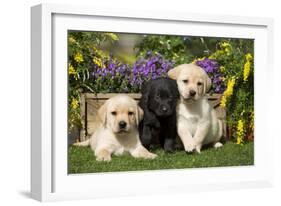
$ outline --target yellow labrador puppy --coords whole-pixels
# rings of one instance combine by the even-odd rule
[[[136,101],[129,96],[120,94],[113,97],[109,99],[102,105],[98,111],[98,114],[100,118],[96,124],[98,124],[98,127],[89,140],[79,143],[74,144],[80,146],[86,146],[90,145],[92,150],[95,152],[96,160],[99,161],[111,161],[111,154],[121,155],[125,152],[129,152],[133,157],[139,158],[152,159],[156,157],[157,155],[149,152],[146,148],[143,147],[139,139],[138,126],[143,117],[143,113],[142,109],[138,106]]]
[[[200,153],[202,145],[212,144],[216,148],[220,147],[223,145],[219,142],[222,136],[223,132],[223,126],[221,120],[218,119],[214,109],[209,103],[205,96],[206,92],[210,89],[211,85],[211,80],[208,76],[206,72],[200,67],[196,65],[192,64],[183,64],[174,68],[168,72],[168,76],[173,79],[177,81],[177,83],[180,95],[181,96],[177,106],[177,128],[178,134],[184,146],[186,152],[191,152],[195,150]]]

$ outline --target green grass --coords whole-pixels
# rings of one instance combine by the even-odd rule
[[[70,146],[68,151],[69,155],[68,169],[70,174],[81,173],[109,172],[120,171],[154,170],[165,169],[195,168],[208,167],[234,166],[253,165],[254,163],[254,143],[250,142],[243,145],[238,145],[228,141],[223,147],[218,149],[210,148],[203,149],[200,154],[188,154],[183,151],[177,151],[172,154],[167,154],[161,149],[155,149],[152,151],[158,155],[157,159],[152,160],[136,159],[128,154],[118,157],[113,155],[111,162],[96,162],[93,151],[88,147],[80,147]]]

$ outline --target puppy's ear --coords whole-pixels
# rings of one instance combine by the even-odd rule
[[[171,80],[172,83],[171,86],[173,89],[173,93],[176,99],[179,99],[180,97],[180,95],[178,89],[177,82],[175,80]]]
[[[135,116],[136,120],[136,125],[139,125],[140,121],[143,119],[144,113],[142,109],[140,108],[142,107],[137,106],[136,113],[136,118]]]
[[[141,91],[142,96],[141,97],[139,104],[140,105],[142,109],[146,110],[147,106],[148,108],[149,95],[151,91],[151,86],[152,82],[151,84],[152,81],[151,80],[147,82],[142,86]]]
[[[98,113],[98,114],[102,122],[103,127],[104,126],[106,125],[107,113],[108,101],[107,101],[99,108]]]
[[[210,89],[212,84],[211,80],[206,73],[205,77],[204,86],[204,94],[206,94]]]
[[[168,76],[172,79],[176,80],[178,76],[179,70],[180,72],[180,67],[178,66],[168,71]]]

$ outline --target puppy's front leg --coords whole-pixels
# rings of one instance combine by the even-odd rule
[[[166,137],[164,141],[164,148],[165,152],[170,152],[170,153],[174,152],[174,145],[175,143],[174,138],[173,138],[169,136],[170,137]]]
[[[140,144],[141,145],[138,145],[135,149],[131,150],[130,149],[130,153],[133,157],[137,158],[152,159],[156,158],[157,156],[157,155],[150,152]]]
[[[96,155],[96,160],[99,161],[111,161],[111,152],[109,150],[105,149],[99,149],[101,150],[97,151],[95,155]]]
[[[183,117],[179,117],[177,129],[178,130],[178,134],[184,146],[184,148],[186,152],[190,152],[194,151],[195,147],[195,143],[189,130],[188,129],[188,122]]]
[[[152,138],[151,130],[150,126],[146,125],[145,126],[144,124],[143,129],[141,136],[141,143],[147,148],[149,148],[150,144],[151,144]]]
[[[160,135],[163,139],[164,136],[164,148],[165,152],[174,152],[174,148],[176,135],[177,134],[176,121],[176,114],[174,114],[174,115],[170,117],[170,121],[167,121],[171,124],[169,125],[164,125],[165,128],[161,129],[161,133]],[[168,128],[170,129],[167,129]],[[163,137],[162,136],[163,134]]]
[[[206,137],[208,133],[210,126],[210,122],[208,121],[204,121],[206,122],[201,122],[198,124],[193,140],[194,138],[196,152],[200,153],[201,152],[201,148]]]

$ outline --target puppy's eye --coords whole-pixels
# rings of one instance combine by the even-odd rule
[[[128,112],[129,117],[130,116],[134,114],[133,112]]]
[[[197,85],[200,86],[202,85],[202,82],[198,82]]]
[[[114,116],[118,113],[114,111],[113,111],[110,113]]]
[[[187,78],[186,80],[182,80],[183,83],[187,84],[188,82]]]

